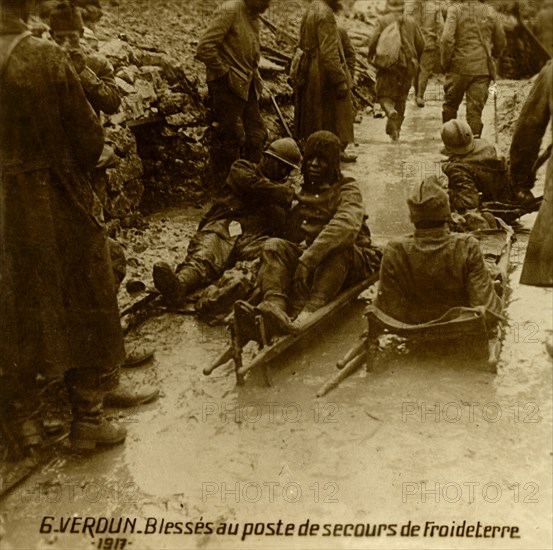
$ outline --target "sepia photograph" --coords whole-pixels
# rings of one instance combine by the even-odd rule
[[[0,550],[395,549],[553,550],[553,0],[0,0]]]

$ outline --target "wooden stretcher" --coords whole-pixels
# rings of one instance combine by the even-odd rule
[[[354,301],[361,292],[377,280],[378,274],[374,275],[343,291],[331,302],[312,314],[299,329],[299,333],[284,335],[275,335],[273,327],[269,326],[259,311],[253,306],[245,302],[237,302],[234,307],[234,315],[229,326],[231,343],[217,358],[214,362],[203,370],[204,375],[209,375],[216,369],[223,366],[234,366],[237,384],[242,385],[248,372],[257,368],[262,368],[267,382],[268,378],[266,369],[270,362],[308,336],[314,333],[323,324]],[[260,351],[250,361],[246,361],[243,354],[245,346],[252,341],[257,342]]]
[[[364,365],[369,372],[378,371],[377,362],[379,351],[379,337],[386,333],[402,337],[411,343],[435,346],[444,343],[470,341],[472,348],[480,349],[487,360],[488,367],[495,371],[501,348],[502,327],[501,322],[502,318],[494,318],[482,307],[458,307],[450,309],[439,318],[427,323],[414,325],[403,323],[391,317],[373,305],[369,305],[365,313],[368,325],[359,342],[347,352],[345,356],[336,364],[339,371],[332,375],[317,392],[317,397],[321,397],[337,386],[351,374]],[[506,223],[499,220],[500,229],[479,230],[472,233],[480,242],[484,258],[490,265],[492,273],[497,273],[496,281],[499,287],[503,309],[505,304],[506,287],[509,259],[514,232]]]

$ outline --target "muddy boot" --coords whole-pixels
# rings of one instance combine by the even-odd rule
[[[138,367],[145,363],[150,361],[154,358],[155,352],[153,348],[142,345],[139,344],[126,353],[124,364],[122,366],[126,368]]]
[[[116,423],[108,421],[104,416],[102,402],[102,392],[91,390],[84,390],[80,388],[69,388],[72,405],[73,419],[69,437],[73,448],[89,450],[95,449],[97,445],[113,445],[123,443],[126,437],[126,429]]]
[[[391,138],[394,142],[398,140],[399,136],[399,131],[400,117],[398,112],[394,109],[389,113],[386,126],[386,132]]]
[[[417,96],[415,100],[416,101],[416,105],[420,108],[426,107],[425,106],[425,101],[423,97],[419,96]]]
[[[298,324],[292,321],[286,312],[285,302],[275,299],[263,300],[257,307],[257,308],[268,321],[280,332],[294,334],[298,332],[299,328]]]
[[[177,274],[166,262],[159,262],[154,265],[153,272],[153,278],[155,286],[169,303],[177,307],[183,305],[186,296],[198,288],[199,284],[198,277],[189,270],[184,269]]]
[[[126,408],[148,403],[156,399],[159,394],[159,389],[151,385],[145,384],[133,387],[131,385],[120,382],[117,387],[105,393],[103,397],[103,402],[104,406],[109,407]]]

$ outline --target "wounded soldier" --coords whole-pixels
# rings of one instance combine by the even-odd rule
[[[504,159],[498,157],[494,145],[483,139],[475,139],[469,125],[463,121],[455,119],[445,123],[442,128],[441,135],[444,146],[443,153],[449,158],[443,165],[443,171],[449,179],[449,198],[452,210],[462,215],[469,210],[479,210],[482,201],[507,201],[511,199],[511,187],[507,168]]]
[[[197,231],[190,241],[185,260],[174,270],[166,263],[162,262],[154,264],[153,275],[154,283],[168,303],[176,307],[182,306],[187,296],[201,287],[219,278],[223,272],[238,261],[253,260],[259,257],[262,244],[267,238],[282,235],[286,225],[286,216],[290,208],[294,194],[293,187],[286,182],[293,168],[299,168],[301,153],[295,141],[289,137],[274,141],[265,151],[259,165],[241,158],[234,162],[226,181],[224,196],[217,200],[201,220]]]
[[[411,220],[415,226],[415,233],[390,241],[385,249],[381,266],[379,287],[375,305],[386,314],[399,321],[409,324],[421,324],[437,319],[454,307],[469,307],[484,306],[488,312],[496,316],[501,313],[501,301],[495,290],[491,275],[487,268],[477,240],[474,236],[466,233],[451,233],[448,228],[451,212],[447,193],[439,186],[439,181],[434,175],[415,186],[407,201]]]
[[[306,318],[336,297],[340,291],[362,280],[378,269],[381,253],[372,245],[361,193],[355,179],[343,177],[340,171],[341,142],[336,135],[327,131],[318,131],[308,137],[305,147],[302,167],[303,184],[291,213],[287,239],[273,238],[266,241],[262,248],[261,265],[257,281],[264,299],[257,308],[280,330],[286,332],[296,332]],[[295,322],[290,319],[300,310]]]

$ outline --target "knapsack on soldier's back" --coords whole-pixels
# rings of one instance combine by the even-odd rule
[[[378,39],[374,58],[374,62],[377,67],[383,69],[388,69],[398,62],[402,43],[399,25],[400,25],[399,21],[395,20],[383,29]]]

